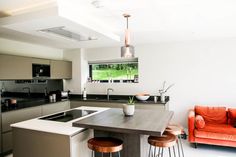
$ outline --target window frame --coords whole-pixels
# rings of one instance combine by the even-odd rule
[[[101,83],[108,83],[110,82],[111,84],[110,80],[94,80],[93,78],[92,65],[97,64],[124,64],[133,63],[137,63],[138,67],[138,69],[139,69],[139,65],[138,58],[133,58],[131,59],[124,59],[108,60],[94,61],[90,61],[88,62],[89,70],[89,79],[90,81],[88,82],[94,82],[94,81],[96,82],[97,81]],[[121,81],[121,79],[117,80],[119,79],[112,79],[112,83],[134,83],[139,83],[139,70],[138,71],[138,76],[136,81],[135,78],[131,80],[129,79],[122,79],[122,82]]]

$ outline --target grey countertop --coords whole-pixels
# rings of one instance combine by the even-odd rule
[[[75,127],[80,127],[98,130],[114,132],[127,133],[142,134],[146,135],[161,136],[168,124],[173,115],[173,111],[169,111],[161,110],[158,111],[137,109],[136,108],[134,116],[130,117],[125,117],[123,113],[122,109],[110,109],[108,110],[103,112],[87,118],[78,121],[73,123],[74,128]]]

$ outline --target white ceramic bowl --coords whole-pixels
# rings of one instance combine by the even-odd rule
[[[149,99],[150,95],[137,95],[135,96],[138,100],[142,101],[145,101]]]

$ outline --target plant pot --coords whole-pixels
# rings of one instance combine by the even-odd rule
[[[135,109],[135,105],[133,105],[123,104],[123,112],[125,116],[133,116],[134,114]]]

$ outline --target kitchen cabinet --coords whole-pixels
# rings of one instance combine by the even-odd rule
[[[74,108],[82,106],[89,106],[100,107],[117,108],[121,108],[123,107],[123,103],[115,102],[101,102],[97,101],[99,102],[87,101],[71,101],[71,105],[70,103],[71,108]],[[149,109],[153,110],[151,109],[158,110],[168,110],[168,103],[164,104],[158,104],[152,103],[154,104],[146,103],[147,104],[143,103],[135,103],[135,108],[140,109]]]
[[[91,157],[91,152],[92,151],[87,148],[87,141],[91,138],[93,137],[93,130],[88,129],[77,133],[78,134],[72,135],[67,135],[52,133],[38,131],[26,129],[18,128],[13,128],[13,141],[14,157],[69,157]],[[22,141],[24,141],[24,144],[22,144]]]
[[[2,145],[3,152],[6,152],[12,150],[13,146],[12,145],[12,132],[6,132],[8,133],[3,133],[2,136],[3,147]]]
[[[9,126],[12,124],[26,120],[27,120],[39,117],[43,115],[46,115],[70,109],[70,101],[65,101],[63,102],[59,102],[51,104],[48,104],[40,106],[27,108],[13,111],[5,112],[3,112],[1,117],[2,119],[2,128],[1,133],[2,143],[0,142],[1,146],[2,145],[1,149],[2,148],[1,152],[6,152],[12,150],[12,128]]]
[[[34,118],[41,116],[41,107],[39,106],[37,107],[26,108],[24,109],[18,110],[6,112],[2,113],[2,132],[12,131],[11,130],[10,124],[11,126],[11,124],[26,120]]]
[[[41,107],[31,107],[33,108],[28,108],[19,110],[6,112],[2,113],[2,128],[1,133],[2,143],[1,141],[2,148],[1,152],[5,152],[13,150],[12,149],[12,130],[10,126],[11,124],[26,120],[34,118],[41,116]]]
[[[31,58],[25,57],[16,56],[10,55],[6,55],[0,54],[0,80],[6,80],[13,79],[17,80],[24,79],[32,79],[32,63]]]
[[[42,108],[42,115],[46,115],[62,111],[70,109],[70,101],[66,101],[62,102],[59,102],[47,105],[43,105]]]
[[[37,64],[50,65],[50,60],[37,58],[33,58],[32,61],[33,64]]]
[[[68,61],[50,60],[52,61],[50,62],[51,68],[51,79],[71,79],[72,77],[72,62]]]

